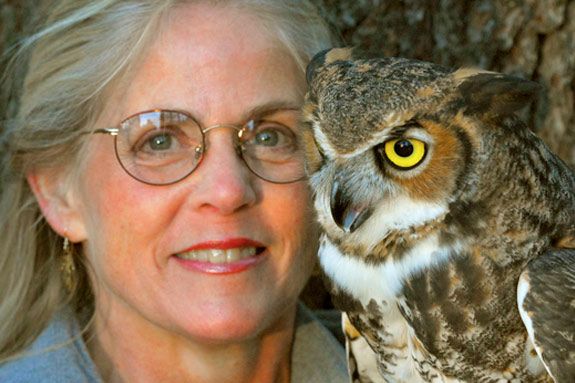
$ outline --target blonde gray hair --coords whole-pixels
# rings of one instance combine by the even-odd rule
[[[69,304],[77,311],[86,307],[93,309],[93,296],[82,256],[76,257],[77,269],[75,289],[69,293],[63,285],[61,276],[62,240],[46,223],[26,179],[27,174],[38,169],[67,169],[72,175],[74,163],[81,159],[82,147],[86,141],[86,131],[102,111],[107,90],[124,77],[152,40],[167,12],[179,3],[192,2],[179,0],[62,0],[52,8],[44,27],[22,42],[11,62],[4,83],[23,65],[29,65],[22,84],[10,84],[20,95],[19,111],[4,124],[0,138],[1,158],[0,232],[2,236],[0,243],[0,363],[18,355],[38,336],[58,309]],[[334,43],[329,30],[313,6],[305,0],[196,0],[220,6],[234,6],[253,12],[290,52],[303,72],[312,55]]]

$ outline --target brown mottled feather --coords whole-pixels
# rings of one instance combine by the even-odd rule
[[[535,345],[541,353],[542,359],[557,383],[564,383],[575,382],[575,249],[552,249],[542,256],[530,262],[523,276],[528,281],[529,289],[522,307],[530,318],[532,325]]]

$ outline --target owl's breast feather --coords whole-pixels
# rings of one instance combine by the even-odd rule
[[[349,293],[362,304],[367,305],[372,299],[390,301],[397,299],[402,290],[404,283],[411,277],[426,269],[440,265],[448,261],[450,255],[456,253],[457,244],[445,245],[440,243],[439,234],[433,234],[414,245],[410,250],[399,259],[390,257],[377,264],[368,264],[363,260],[368,258],[368,254],[344,254],[323,234],[320,240],[319,261],[327,277],[340,288]]]

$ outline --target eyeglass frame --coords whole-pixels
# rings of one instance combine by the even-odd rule
[[[116,159],[124,171],[132,178],[142,183],[153,186],[166,186],[175,184],[185,179],[193,173],[200,165],[206,152],[206,135],[209,131],[220,128],[232,128],[238,132],[237,139],[241,139],[242,135],[245,131],[245,127],[249,122],[258,120],[252,118],[248,119],[246,123],[241,124],[215,124],[202,128],[202,126],[191,114],[181,110],[167,109],[150,109],[135,113],[125,118],[119,123],[117,127],[100,128],[90,131],[89,134],[104,134],[114,136],[114,148]],[[173,181],[165,183],[155,183],[143,180],[132,174],[126,167],[122,161],[118,152],[117,138],[124,123],[129,120],[139,115],[156,112],[163,112],[176,113],[184,115],[195,122],[201,134],[201,157],[195,166],[185,175]],[[236,152],[248,170],[254,175],[260,179],[275,184],[288,184],[302,181],[308,178],[305,170],[300,178],[290,181],[273,181],[265,178],[254,171],[246,160],[241,149],[240,144],[236,148]],[[283,107],[285,108],[279,108],[275,111],[296,111],[300,108]],[[198,152],[198,147],[195,151]]]

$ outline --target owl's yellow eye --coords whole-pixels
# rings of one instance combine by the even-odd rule
[[[399,168],[406,170],[415,167],[424,159],[426,152],[426,148],[425,143],[419,140],[411,138],[407,139],[403,138],[401,139],[396,139],[385,142],[384,147],[384,151],[387,158],[392,164]]]

